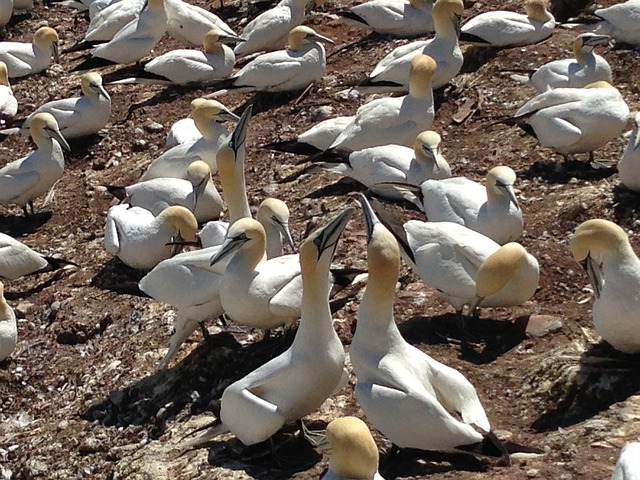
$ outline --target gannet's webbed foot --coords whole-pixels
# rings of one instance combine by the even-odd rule
[[[209,332],[204,323],[204,321],[203,321],[198,322],[198,323],[203,335],[205,341],[209,344],[211,343],[212,337]]]
[[[300,418],[300,430],[303,436],[313,447],[317,448],[321,448],[328,444],[326,433],[326,429],[324,430],[311,430],[307,428],[303,420]]]

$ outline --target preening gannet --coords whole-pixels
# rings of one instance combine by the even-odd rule
[[[204,37],[210,30],[215,29],[222,31],[226,35],[236,37],[235,32],[222,20],[212,12],[196,5],[190,4],[181,0],[166,0],[165,5],[167,16],[167,30],[170,35],[182,43],[188,46],[197,46],[202,45]]]
[[[600,81],[588,85],[583,88],[560,88],[542,93],[525,103],[506,124],[516,124],[537,139],[542,146],[552,148],[567,158],[570,153],[591,153],[622,133],[628,121],[629,109],[619,91],[607,82]]]
[[[326,54],[322,43],[329,43],[333,45],[333,41],[317,33],[309,27],[299,26],[291,30],[288,37],[288,49],[271,52],[260,55],[251,61],[230,78],[215,85],[216,90],[224,89],[230,91],[246,92],[251,91],[264,91],[268,92],[300,90],[321,79],[326,69]]]
[[[619,41],[632,45],[636,47],[640,46],[640,0],[628,0],[628,1],[616,4],[606,8],[594,10],[594,15],[602,19],[595,27],[595,31],[598,33],[606,34]]]
[[[0,169],[0,205],[16,204],[22,207],[26,216],[28,212],[27,205],[31,206],[31,213],[34,213],[33,200],[49,191],[52,186],[62,177],[64,166],[63,148],[69,151],[70,149],[66,141],[60,132],[56,120],[50,113],[39,113],[32,119],[30,127],[30,134],[38,149],[26,157],[9,163]]]
[[[8,77],[8,70],[6,64],[0,60],[0,120],[6,120],[14,117],[17,112],[18,107],[18,103],[13,93]]]
[[[628,237],[624,230],[612,222],[600,219],[583,222],[576,230],[571,240],[571,250],[574,258],[585,268],[596,298],[592,310],[594,327],[601,337],[617,350],[631,354],[640,353],[640,330],[638,326],[640,319],[640,261],[630,245]]]
[[[53,28],[47,27],[41,27],[35,32],[32,43],[10,42],[0,42],[0,60],[6,64],[9,78],[16,78],[38,73],[44,70],[50,65],[52,56],[57,63],[58,59],[58,34]]]
[[[197,222],[193,214],[187,209],[181,206],[172,206],[165,209],[157,217],[145,209],[122,204],[111,207],[107,213],[104,241],[106,250],[119,258],[127,265],[135,269],[148,270],[154,267],[161,261],[170,257],[173,249],[168,243],[176,239],[195,241],[197,229]]]
[[[640,442],[631,442],[623,447],[622,451],[621,451],[613,474],[610,480],[640,480]]]
[[[33,250],[21,242],[6,234],[0,233],[0,279],[14,280],[26,275],[41,273],[57,270],[66,266],[75,264],[64,260],[42,255]]]
[[[12,308],[7,303],[4,297],[4,287],[1,281],[0,283],[0,362],[5,360],[14,350],[17,344],[17,324],[15,314]]]
[[[328,470],[320,480],[347,480],[351,479],[370,480],[384,480],[378,472],[378,462],[379,456],[377,447],[366,424],[357,417],[341,417],[330,422],[326,430],[326,435],[331,447],[331,456]]]
[[[328,119],[320,122],[301,134],[294,140],[282,141],[264,145],[264,148],[279,151],[304,155],[312,155],[328,149],[344,129],[348,125],[354,120],[355,116],[343,116]]]
[[[338,16],[354,24],[365,27],[381,34],[388,34],[400,37],[409,37],[426,35],[434,31],[434,25],[432,14],[433,0],[410,0],[406,1],[392,0],[371,0],[353,6],[346,11],[338,11]]]
[[[393,236],[378,220],[365,198],[361,197],[367,234],[367,256],[369,275],[366,289],[358,310],[356,330],[350,348],[350,356],[356,378],[355,395],[369,422],[394,444],[402,448],[416,448],[428,450],[443,450],[483,442],[483,432],[490,432],[490,424],[473,386],[460,372],[438,362],[405,341],[394,322],[393,305],[400,264],[399,248]]]
[[[612,73],[609,64],[602,56],[593,53],[595,46],[608,44],[610,37],[591,33],[585,33],[578,36],[573,42],[574,59],[564,59],[552,61],[542,66],[523,79],[526,83],[536,89],[539,94],[551,89],[560,88],[580,88],[597,81],[605,81],[612,84]],[[515,80],[520,80],[520,76],[514,76]]]
[[[492,11],[483,13],[472,18],[461,27],[460,41],[482,46],[505,47],[523,46],[540,42],[550,37],[556,24],[554,17],[547,9],[548,0],[525,0],[524,5],[526,14],[521,14],[509,11]]]
[[[434,38],[426,41],[416,41],[397,48],[383,58],[375,67],[366,81],[360,84],[358,88],[365,87],[376,87],[376,91],[408,91],[410,80],[410,66],[412,61],[416,56],[421,54],[431,56],[437,64],[437,70],[433,75],[432,88],[437,89],[447,84],[460,70],[463,64],[463,56],[458,44],[460,21],[464,8],[462,0],[437,0],[433,8],[433,16],[436,33]]]
[[[245,445],[252,445],[268,439],[287,423],[300,419],[315,410],[336,390],[342,379],[344,364],[344,352],[342,344],[333,327],[329,305],[330,274],[329,269],[339,238],[347,223],[352,210],[348,208],[322,228],[311,234],[300,247],[299,267],[302,279],[298,287],[302,292],[300,325],[293,343],[288,350],[226,388],[222,396],[219,425],[186,443],[185,447],[192,448],[210,440],[223,433],[230,431]],[[251,225],[236,231],[241,222],[255,222],[246,219],[235,223],[230,229],[229,238],[238,240],[236,234],[242,230],[248,234],[253,234]],[[230,267],[238,255],[230,260],[225,277],[225,285]],[[277,303],[274,297],[271,308]],[[287,293],[281,290],[277,296]]]
[[[628,143],[622,156],[618,162],[617,166],[621,182],[628,188],[635,191],[640,191],[640,111],[634,116],[634,127],[629,138]]]

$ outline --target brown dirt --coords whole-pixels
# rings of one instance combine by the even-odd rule
[[[21,479],[122,478],[316,478],[326,466],[327,455],[299,442],[289,442],[286,453],[296,457],[295,466],[279,467],[270,457],[250,460],[232,440],[177,458],[170,453],[183,435],[202,422],[202,412],[210,412],[226,386],[284,348],[252,345],[246,332],[215,334],[216,345],[205,344],[199,331],[183,346],[170,371],[159,375],[153,372],[167,345],[175,314],[169,307],[150,300],[109,290],[142,277],[105,253],[102,236],[105,214],[111,201],[94,186],[133,183],[163,147],[165,136],[172,122],[187,115],[190,101],[204,91],[123,85],[107,87],[113,98],[113,117],[104,134],[75,143],[52,202],[33,219],[25,220],[17,208],[0,208],[0,229],[45,254],[58,254],[81,265],[76,271],[6,282],[10,304],[19,311],[19,346],[0,372],[0,477]],[[490,124],[494,118],[511,113],[534,93],[514,83],[504,69],[536,66],[569,52],[572,33],[558,28],[551,39],[539,45],[496,52],[484,63],[472,62],[445,95],[433,126],[444,137],[444,153],[457,174],[480,180],[490,167],[503,163],[516,169],[526,229],[522,242],[541,262],[540,287],[531,301],[517,309],[485,309],[476,325],[485,339],[475,352],[462,352],[458,344],[443,341],[439,334],[457,335],[452,310],[406,269],[394,311],[405,338],[437,359],[460,370],[474,384],[495,430],[515,441],[546,450],[544,458],[514,461],[509,467],[493,461],[410,453],[383,463],[384,478],[609,479],[621,445],[640,436],[640,373],[636,358],[622,357],[600,343],[591,323],[587,279],[566,248],[568,239],[578,223],[597,216],[614,220],[629,230],[633,245],[638,246],[637,196],[621,187],[617,174],[561,165],[561,159],[514,128]],[[339,180],[334,175],[318,174],[285,184],[277,182],[297,169],[293,157],[261,150],[261,144],[291,137],[312,125],[316,108],[329,104],[336,115],[352,113],[367,98],[335,96],[345,83],[363,76],[382,55],[403,41],[375,40],[357,43],[329,59],[327,77],[295,105],[295,96],[259,96],[260,108],[251,125],[247,162],[250,202],[255,208],[266,195],[278,196],[289,203],[295,240],[350,201],[342,194],[309,199],[310,194]],[[50,68],[47,74],[13,82],[22,115],[46,101],[78,93],[78,75],[66,73],[77,62],[64,56],[62,65]],[[5,39],[26,41],[43,21],[59,29],[63,48],[80,38],[88,22],[66,7],[37,5],[31,16],[6,29]],[[640,109],[640,57],[633,50],[615,49],[604,52],[614,71],[614,79],[632,110]],[[362,221],[356,218],[348,227],[338,250],[337,264],[366,267]],[[318,429],[338,415],[363,415],[353,399],[353,382],[310,417]],[[364,33],[317,14],[309,22],[339,45],[356,41]],[[530,314],[557,316],[563,327],[542,337],[528,336],[523,329]],[[358,302],[350,299],[335,316],[337,330],[348,349]],[[0,146],[3,157],[7,162],[31,150],[24,138],[8,138]],[[616,162],[625,144],[619,138],[596,153],[601,160]],[[460,126],[451,119],[467,99],[473,102],[474,114]],[[492,0],[468,3],[466,16],[503,6]],[[244,12],[235,1],[221,13],[236,27]],[[249,99],[233,95],[222,99],[229,107],[240,107]],[[156,54],[179,46],[165,36]],[[376,434],[377,445],[386,450],[390,444]],[[145,128],[155,121],[164,126],[162,131]],[[322,9],[325,14],[340,8],[335,3]],[[129,106],[147,101],[144,105],[128,114]],[[614,357],[603,366],[597,359]]]

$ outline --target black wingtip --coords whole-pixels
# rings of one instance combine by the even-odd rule
[[[492,457],[509,459],[510,455],[503,443],[502,443],[492,431],[484,432],[482,441],[474,444],[459,446],[456,449],[479,455]]]
[[[288,153],[310,156],[321,152],[323,151],[309,144],[303,142],[299,142],[295,140],[276,142],[268,144],[265,144],[261,147],[264,149]]]
[[[341,147],[335,147],[315,154],[304,160],[313,163],[336,164],[345,164],[350,165],[349,158],[353,150],[347,148]]]
[[[42,257],[48,262],[48,266],[43,269],[39,271],[33,273],[39,273],[49,271],[55,271],[63,268],[67,266],[71,266],[78,267],[79,265],[73,262],[67,260],[46,256]]]
[[[119,200],[124,200],[126,197],[126,189],[125,187],[117,186],[105,186],[106,190],[112,195]]]
[[[337,12],[338,16],[361,24],[368,27],[369,26],[365,19],[356,14],[351,11],[346,10],[348,11],[341,11]]]
[[[405,229],[402,220],[394,215],[383,207],[382,203],[374,198],[369,198],[370,204],[374,212],[380,221],[393,235],[396,239],[400,247],[411,261],[415,264],[415,257],[410,247]]]
[[[90,70],[96,68],[101,68],[107,66],[115,65],[117,63],[112,61],[98,57],[91,57],[86,60],[82,62],[71,70],[73,72],[83,71]]]
[[[485,40],[480,37],[477,36],[466,32],[461,32],[459,36],[459,42],[463,42],[470,43],[478,45],[485,45],[490,46],[491,44]]]
[[[62,54],[73,53],[73,52],[84,51],[92,48],[101,43],[106,43],[103,41],[81,41],[70,47],[61,51]]]

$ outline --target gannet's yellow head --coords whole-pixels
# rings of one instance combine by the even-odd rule
[[[8,71],[6,63],[2,61],[0,61],[0,84],[7,86],[10,86],[8,75]]]
[[[44,137],[49,137],[54,139],[59,143],[61,147],[70,152],[70,148],[67,142],[60,132],[58,123],[53,115],[45,112],[41,112],[34,115],[29,126],[30,134],[38,146]]]
[[[571,240],[570,248],[575,261],[582,262],[591,254],[601,255],[607,252],[614,252],[618,251],[624,246],[629,246],[628,235],[621,227],[610,221],[602,219],[592,219],[581,224],[576,230]]]
[[[290,31],[288,35],[288,41],[289,49],[293,51],[299,51],[304,49],[308,45],[312,43],[319,42],[323,43],[334,44],[332,40],[317,33],[309,27],[305,26],[297,26]]]
[[[433,58],[427,55],[420,54],[413,58],[410,65],[409,82],[409,86],[410,94],[419,98],[423,98],[430,94],[432,79],[437,69],[437,63]]]
[[[361,420],[355,417],[344,417],[333,420],[327,427],[326,435],[331,447],[331,457],[329,467],[339,478],[372,479],[377,472],[379,455],[377,447],[366,424]]]
[[[219,121],[231,120],[236,122],[240,119],[221,103],[212,99],[197,99],[192,102],[192,116],[195,122],[212,119]]]
[[[213,28],[206,33],[203,39],[203,48],[205,52],[209,53],[213,53],[219,51],[220,43],[231,44],[235,44],[240,43],[246,41],[241,38],[234,35],[230,35],[224,32],[218,28]]]
[[[84,95],[88,96],[92,94],[96,94],[98,96],[103,96],[105,99],[110,100],[110,96],[106,91],[103,86],[103,80],[101,76],[97,73],[93,72],[88,72],[83,75],[81,81],[81,89]]]
[[[203,161],[199,160],[191,163],[187,168],[187,178],[190,183],[195,187],[203,186],[208,182],[211,177],[211,171],[209,165]]]
[[[436,32],[443,31],[447,31],[452,25],[456,33],[456,36],[459,36],[461,19],[464,11],[464,5],[462,0],[437,0],[434,4],[432,11],[432,15]]]
[[[53,28],[47,27],[40,27],[35,33],[33,39],[33,44],[38,48],[44,50],[50,49],[54,58],[54,61],[58,62],[59,60],[58,46],[59,38],[57,32]]]
[[[505,287],[511,279],[518,268],[527,261],[527,252],[519,243],[511,242],[506,244],[484,260],[479,268],[476,280],[476,297],[482,299],[488,296],[495,294]]]
[[[416,138],[414,145],[414,152],[417,158],[426,157],[431,158],[435,161],[440,151],[441,137],[436,131],[428,130],[420,133]]]
[[[329,266],[333,257],[339,239],[341,234],[344,230],[352,212],[352,208],[347,208],[342,212],[331,220],[329,223],[310,234],[300,247],[299,251],[301,268],[303,276],[311,275],[316,271],[317,267],[326,268],[327,276],[329,272]]]
[[[196,218],[191,211],[184,207],[180,206],[172,206],[164,209],[157,217],[163,223],[169,227],[184,240],[189,241],[195,241],[198,226]]]
[[[514,186],[516,179],[516,174],[510,167],[504,166],[498,166],[489,171],[486,178],[487,191],[498,195],[505,196],[512,202],[517,209],[519,209],[519,207],[513,186]]]
[[[210,262],[212,265],[237,251],[242,250],[246,252],[248,260],[254,268],[260,261],[264,254],[266,246],[266,237],[265,230],[259,222],[251,218],[241,218],[230,226],[225,241],[216,254],[213,255]]]
[[[549,20],[550,15],[547,9],[548,0],[526,0],[524,4],[524,8],[527,16],[532,19],[538,21],[545,22]]]
[[[197,98],[193,100],[192,100],[190,104],[192,112],[196,110],[199,106],[204,105],[205,105],[208,100],[204,98]]]
[[[295,250],[295,245],[291,236],[288,223],[289,221],[290,213],[286,203],[278,199],[269,197],[264,200],[260,205],[256,216],[258,221],[263,225],[272,225],[277,229],[284,240]]]

